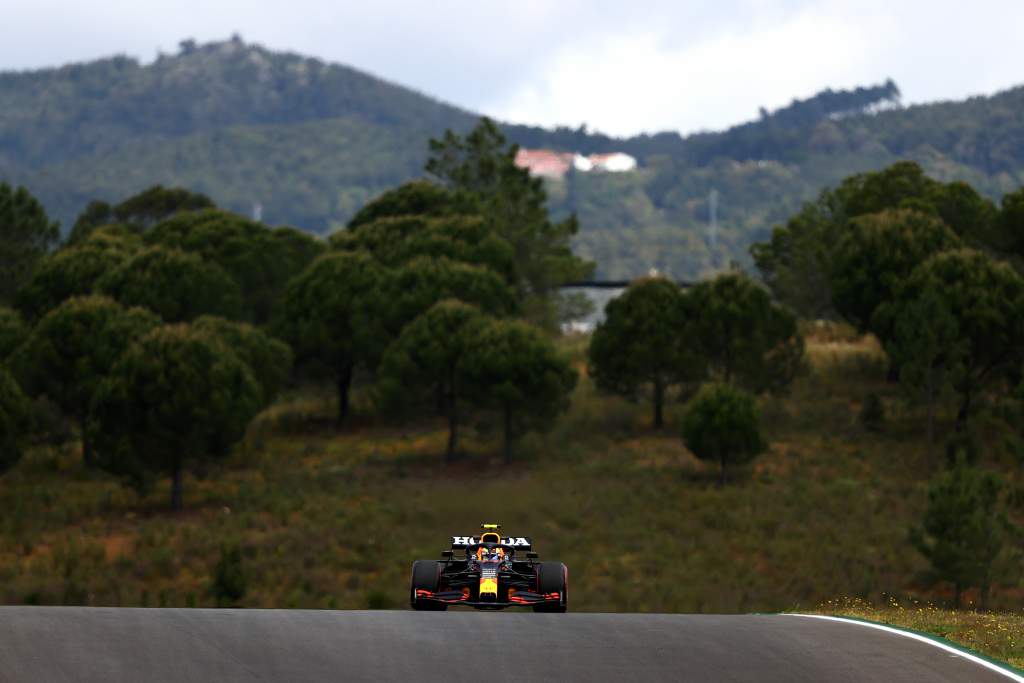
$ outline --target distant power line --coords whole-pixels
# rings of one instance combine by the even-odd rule
[[[717,243],[718,229],[718,208],[719,194],[716,189],[711,189],[708,199],[709,211],[709,222],[708,237],[709,245],[712,249],[716,247]]]

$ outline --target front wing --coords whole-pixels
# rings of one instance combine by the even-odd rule
[[[417,600],[432,601],[452,605],[461,605],[494,609],[519,606],[532,606],[544,604],[558,604],[561,598],[560,594],[556,592],[545,594],[522,590],[516,591],[510,595],[507,602],[485,601],[472,601],[469,589],[457,590],[447,590],[434,592],[422,589],[417,589],[416,594]]]

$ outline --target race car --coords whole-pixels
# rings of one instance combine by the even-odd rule
[[[479,536],[452,536],[451,549],[442,552],[442,560],[416,560],[412,567],[410,601],[412,609],[426,611],[444,611],[451,605],[464,605],[479,609],[496,610],[511,607],[531,607],[538,612],[567,612],[567,567],[562,562],[538,562],[538,553],[532,552],[532,540],[528,537],[502,537],[499,524],[483,524]]]

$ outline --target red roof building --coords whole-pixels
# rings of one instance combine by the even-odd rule
[[[517,166],[528,169],[531,175],[553,178],[562,178],[568,171],[572,164],[574,154],[561,153],[543,149],[532,150],[520,149],[517,153],[515,160]]]
[[[545,149],[520,149],[517,153],[515,162],[518,167],[528,169],[531,175],[556,179],[561,179],[572,167],[581,172],[597,171],[616,172],[634,171],[638,166],[635,158],[625,153],[593,154],[586,157],[579,154],[557,152]]]

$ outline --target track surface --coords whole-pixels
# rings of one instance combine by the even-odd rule
[[[919,642],[856,625],[784,616],[487,613],[451,611],[447,613],[341,611],[68,608],[0,607],[0,681],[363,681],[428,681],[639,680],[832,682],[851,681],[927,682],[932,681],[1008,681],[1004,677],[967,660]]]

